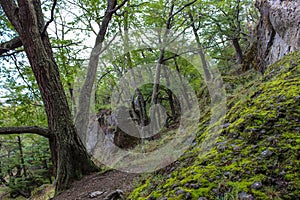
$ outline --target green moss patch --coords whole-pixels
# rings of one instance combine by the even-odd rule
[[[192,147],[178,160],[180,164],[171,172],[160,174],[160,180],[154,179],[159,172],[147,177],[147,181],[141,182],[131,194],[128,199],[197,199],[202,196],[211,199],[238,199],[240,195],[249,195],[257,199],[296,199],[300,197],[300,133],[300,51],[288,55],[268,68],[264,76],[255,81],[246,83],[229,98],[228,105],[229,110],[226,116],[226,126],[223,130],[215,146],[204,154],[200,153],[202,140],[209,132],[209,127],[205,125],[210,120],[207,114],[199,124],[196,140],[197,144]]]

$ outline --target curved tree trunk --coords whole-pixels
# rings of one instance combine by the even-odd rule
[[[104,17],[101,24],[100,29],[97,35],[95,44],[92,50],[89,61],[86,77],[80,92],[78,108],[78,113],[76,113],[75,124],[79,135],[84,145],[86,146],[86,138],[88,127],[89,121],[90,107],[91,97],[92,91],[96,77],[99,62],[100,54],[102,50],[102,44],[105,38],[105,37],[109,23],[113,15],[116,11],[118,9],[117,4],[117,0],[107,0],[107,6]]]
[[[14,0],[0,0],[1,5],[7,16],[19,34],[21,40],[28,59],[38,84],[44,104],[48,120],[48,124],[50,135],[50,145],[52,157],[57,160],[56,167],[57,172],[56,183],[56,192],[60,192],[68,187],[72,180],[80,178],[83,174],[87,174],[98,169],[90,159],[83,144],[77,135],[65,93],[60,78],[57,64],[54,59],[48,35],[44,29],[44,22],[41,8],[41,4],[39,0],[18,0],[18,6]]]

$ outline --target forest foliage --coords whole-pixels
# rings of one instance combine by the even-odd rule
[[[187,1],[167,0],[144,1],[134,0],[115,1],[111,0],[104,1],[96,0],[77,0],[73,2],[63,0],[61,1],[41,1],[45,21],[50,23],[47,29],[54,54],[55,61],[59,69],[60,80],[64,88],[75,125],[84,144],[86,129],[78,130],[88,124],[88,117],[84,115],[86,121],[84,126],[78,126],[82,109],[86,109],[88,113],[98,114],[106,110],[111,110],[111,99],[115,87],[121,84],[120,80],[129,70],[151,63],[156,63],[166,66],[179,73],[187,79],[197,96],[200,110],[204,111],[211,101],[206,84],[207,78],[205,68],[199,71],[192,63],[180,55],[162,48],[139,48],[115,57],[119,49],[128,47],[130,42],[127,33],[143,30],[160,30],[155,38],[160,45],[167,38],[191,38],[198,46],[199,54],[206,54],[202,64],[208,63],[218,70],[226,82],[237,80],[243,82],[243,78],[238,78],[243,73],[242,68],[246,61],[245,56],[255,39],[254,32],[259,15],[251,0],[228,0],[224,1],[210,0]],[[22,45],[12,49],[7,42],[19,36],[1,7],[0,12],[0,41],[1,45],[0,82],[0,127],[36,126],[47,127],[48,123],[43,100],[35,77]],[[0,189],[0,195],[3,187],[9,188],[10,197],[22,196],[29,197],[34,188],[53,182],[55,177],[48,138],[31,134],[0,134],[0,182],[4,185]],[[137,101],[136,107],[132,107],[132,112],[137,114],[133,117],[140,126],[149,123],[149,109],[153,102],[157,101],[163,105],[167,113],[167,126],[178,123],[180,116],[180,106],[174,94],[165,87],[159,86],[155,89],[155,84],[147,84],[138,89],[132,97],[132,106]],[[229,93],[239,89],[240,84],[231,84],[227,83],[226,88]],[[90,90],[86,101],[81,89],[86,83]],[[99,54],[92,53],[101,43],[101,50]],[[116,37],[121,35],[120,44],[114,44]],[[96,73],[89,72],[92,67],[96,67]],[[158,195],[148,192],[145,196]],[[196,52],[186,52],[182,54],[188,54]],[[93,66],[93,58],[97,63]],[[96,80],[89,84],[88,80]]]

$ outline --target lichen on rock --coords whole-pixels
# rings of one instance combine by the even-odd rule
[[[283,1],[277,0],[256,0],[256,6],[259,11],[261,16],[256,29],[256,36],[257,40],[254,45],[256,46],[257,51],[258,67],[261,71],[265,71],[268,66],[284,56],[285,55],[296,50],[300,48],[300,30],[299,26],[300,22],[300,2],[296,0]]]

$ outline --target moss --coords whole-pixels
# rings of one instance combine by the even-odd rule
[[[132,192],[128,199],[146,199],[150,197],[157,199],[164,197],[171,199],[184,199],[187,192],[194,200],[201,196],[210,199],[237,199],[240,192],[246,192],[252,195],[257,199],[297,199],[300,195],[300,157],[299,153],[300,145],[299,123],[300,115],[300,93],[299,89],[300,83],[300,51],[291,54],[269,67],[264,76],[255,81],[247,82],[230,96],[228,103],[229,110],[226,117],[226,123],[231,124],[223,129],[215,146],[206,152],[202,152],[202,142],[214,125],[207,126],[210,114],[206,113],[199,125],[196,135],[197,144],[192,147],[179,159],[180,165],[171,173],[162,174],[160,183],[155,185],[155,174],[149,178]],[[262,182],[262,188],[254,189],[250,186],[256,182]],[[176,195],[178,189],[184,190],[184,194]]]
[[[54,185],[44,185],[40,186],[41,187],[35,189],[32,193],[32,197],[29,199],[36,200],[43,200],[52,199],[55,193],[55,189]]]
[[[147,182],[143,184],[138,186],[139,187],[134,188],[136,189],[131,193],[131,198],[136,199],[144,194],[145,194],[147,186],[149,185],[149,181],[145,181]]]

